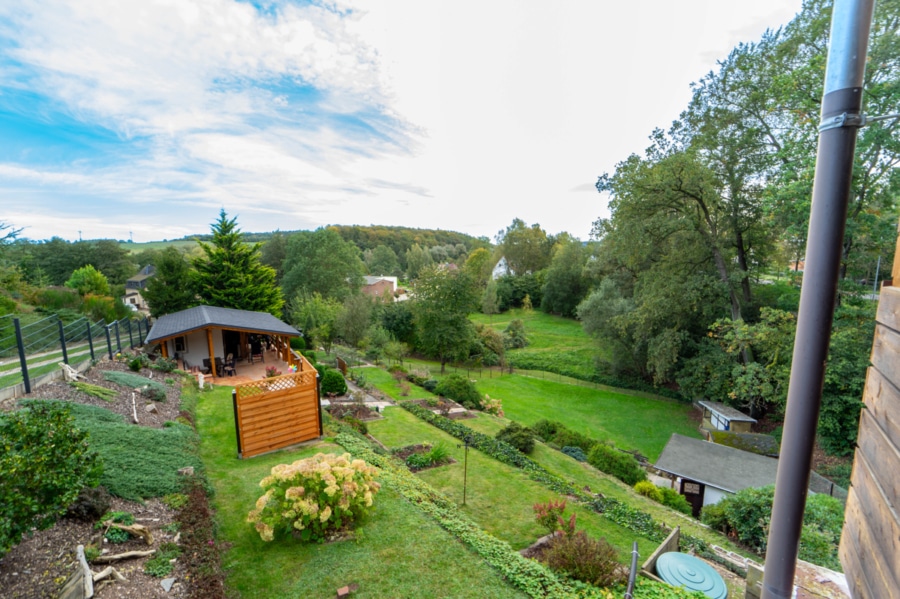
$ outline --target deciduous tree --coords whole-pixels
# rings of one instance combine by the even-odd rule
[[[415,297],[413,307],[419,347],[427,354],[438,359],[441,364],[441,373],[444,373],[446,363],[455,358],[466,356],[474,333],[474,327],[467,316],[477,308],[477,297],[471,278],[462,270],[449,271],[432,268],[421,272],[415,287]]]

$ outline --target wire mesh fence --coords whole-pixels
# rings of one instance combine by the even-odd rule
[[[124,349],[142,346],[150,327],[149,320],[145,317],[138,319],[126,318],[108,323],[104,320],[93,322],[84,316],[67,323],[55,315],[23,324],[20,318],[9,315],[0,318],[0,389],[24,383],[24,393],[31,393],[31,378],[52,371],[59,363],[82,362],[107,354],[111,357]]]

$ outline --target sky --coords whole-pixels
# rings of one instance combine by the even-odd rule
[[[756,41],[766,29],[785,25],[800,9],[800,0],[633,0],[628,2],[505,0],[359,0],[313,3],[288,0],[23,0],[0,3],[0,222],[22,229],[21,237],[79,239],[111,238],[143,242],[206,233],[222,208],[247,232],[311,229],[330,224],[391,225],[451,230],[492,238],[515,218],[587,240],[594,220],[607,216],[606,199],[593,188],[598,177],[632,153],[642,153],[654,128],[666,128],[690,102],[690,84],[706,74],[738,43]]]

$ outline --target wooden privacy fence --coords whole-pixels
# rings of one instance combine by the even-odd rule
[[[322,428],[316,370],[311,367],[300,372],[274,377],[237,385],[233,393],[233,398],[238,454],[240,458],[252,457],[322,436]]]

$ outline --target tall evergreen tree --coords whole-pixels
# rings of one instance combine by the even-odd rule
[[[184,256],[177,248],[170,246],[161,252],[156,260],[156,272],[149,280],[143,296],[150,306],[150,313],[154,317],[176,312],[196,306],[198,302],[196,290],[196,281],[191,268]]]
[[[243,242],[240,230],[236,224],[236,217],[229,220],[223,208],[217,221],[211,226],[212,244],[198,242],[205,255],[194,260],[193,264],[197,272],[198,294],[202,302],[209,305],[253,311],[268,312],[280,318],[284,302],[282,294],[276,283],[276,273],[273,268],[263,265],[260,259],[260,243],[250,245]]]

